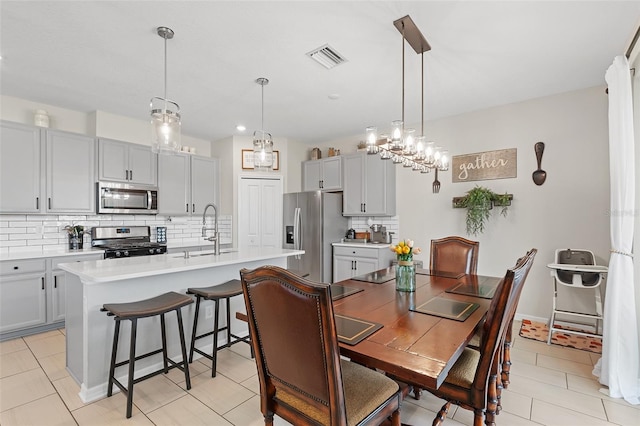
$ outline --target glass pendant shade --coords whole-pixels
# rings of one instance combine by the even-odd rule
[[[163,98],[155,97],[151,99],[150,107],[151,113],[152,151],[160,154],[177,152],[181,143],[181,123],[179,111],[179,106],[174,102]]]
[[[389,149],[393,151],[400,151],[404,148],[403,131],[403,124],[404,124],[402,120],[394,120],[391,124],[391,139],[389,145]]]
[[[258,130],[254,132],[253,139],[254,161],[254,170],[265,171],[270,171],[273,167],[273,143],[271,134],[262,130]]]
[[[377,133],[377,128],[369,126],[365,130],[365,135],[367,150],[367,154],[378,154],[377,138],[378,140]]]

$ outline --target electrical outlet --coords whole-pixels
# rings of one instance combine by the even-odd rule
[[[205,313],[206,319],[209,319],[213,317],[213,306],[208,306],[207,308],[206,306]]]

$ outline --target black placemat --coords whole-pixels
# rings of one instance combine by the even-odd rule
[[[492,299],[495,293],[498,284],[483,284],[460,282],[451,288],[446,290],[447,293],[467,295],[488,299]]]
[[[437,276],[447,278],[453,278],[458,279],[464,276],[466,274],[462,273],[457,273],[445,271],[432,270],[426,269],[416,269],[416,274],[420,275],[424,275]]]
[[[337,300],[362,291],[364,290],[359,288],[353,287],[349,287],[335,284],[331,284],[331,290],[332,300]]]
[[[395,270],[392,266],[388,268],[384,269],[361,275],[351,278],[353,280],[361,281],[378,284],[381,284],[389,281],[395,279]]]
[[[410,310],[412,311],[441,317],[458,321],[465,321],[479,306],[479,304],[459,301],[440,297],[436,297]]]
[[[351,345],[355,345],[375,332],[383,327],[382,324],[371,322],[356,318],[335,314],[335,318],[338,337],[338,340],[343,343]]]

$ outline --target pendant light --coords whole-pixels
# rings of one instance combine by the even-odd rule
[[[171,154],[179,151],[180,147],[180,137],[181,119],[179,111],[179,107],[177,103],[167,98],[167,40],[174,38],[174,31],[167,27],[157,27],[157,34],[164,39],[164,97],[153,97],[150,102],[151,116],[152,146],[152,151],[161,154]]]
[[[372,126],[366,128],[366,145],[368,154],[379,154],[383,160],[391,160],[396,164],[401,164],[405,167],[420,173],[428,173],[432,170],[447,171],[449,167],[448,151],[444,151],[441,147],[436,147],[433,142],[427,142],[424,133],[424,53],[432,49],[409,15],[394,21],[394,25],[402,36],[402,119],[391,122],[390,136],[378,138],[377,133],[377,128]],[[419,136],[415,136],[415,129],[405,129],[404,125],[405,107],[405,45],[407,41],[416,53],[421,55],[421,131]]]
[[[273,166],[273,143],[271,134],[264,130],[264,86],[268,84],[269,80],[266,78],[259,78],[254,81],[261,86],[262,94],[262,115],[261,130],[254,131],[253,138],[254,162],[254,170],[271,171]]]

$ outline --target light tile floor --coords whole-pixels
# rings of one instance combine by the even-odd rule
[[[248,345],[240,344],[220,352],[217,378],[211,378],[210,364],[199,360],[191,364],[192,388],[186,391],[183,373],[175,369],[165,376],[158,376],[135,385],[133,417],[125,419],[125,398],[121,393],[86,405],[78,397],[79,387],[65,370],[65,347],[63,329],[45,333],[0,343],[0,426],[25,425],[31,426],[50,425],[232,425],[243,426],[264,424],[259,408],[259,390],[254,361],[250,359]],[[582,351],[558,347],[516,337],[512,352],[513,362],[510,387],[503,392],[503,411],[497,418],[498,425],[538,425],[561,426],[606,425],[640,425],[640,406],[633,406],[619,399],[612,399],[599,392],[600,387],[590,371],[599,356]],[[408,396],[402,407],[402,423],[415,425],[431,423],[443,402],[425,392],[419,401]],[[451,426],[472,425],[472,412],[453,407],[445,424]],[[275,425],[288,424],[277,417]],[[514,324],[515,332],[520,324]]]

